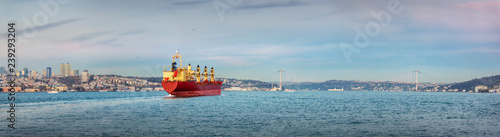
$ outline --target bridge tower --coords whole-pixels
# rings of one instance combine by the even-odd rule
[[[280,69],[279,71],[280,73],[280,81],[279,85],[280,87],[279,86],[280,90],[283,90],[282,85],[282,71],[284,71]]]
[[[419,71],[417,70],[415,71],[416,75],[416,79],[415,83],[416,91],[418,91],[418,75]]]

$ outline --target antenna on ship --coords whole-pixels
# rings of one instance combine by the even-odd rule
[[[180,51],[179,53],[180,49],[177,50],[176,51],[176,52],[172,59],[172,62],[175,62],[175,59],[178,58],[179,58],[179,64],[180,68],[184,67],[182,65],[182,57],[183,56],[179,55]]]

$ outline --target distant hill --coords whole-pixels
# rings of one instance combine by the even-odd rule
[[[266,88],[271,88],[277,86],[277,84],[275,83],[270,83],[257,80],[243,79],[225,78],[216,78],[216,80],[224,81],[223,85],[222,83],[222,88],[237,87],[249,87]]]
[[[450,85],[449,89],[457,89],[462,90],[464,89],[468,91],[470,90],[474,90],[474,87],[478,85],[484,85],[488,87],[489,89],[494,87],[495,86],[499,86],[500,84],[500,75],[495,75],[497,76],[492,76],[488,77],[478,78],[463,82],[451,84]]]
[[[284,88],[294,90],[301,91],[314,91],[318,90],[322,91],[326,91],[329,89],[338,89],[342,88],[346,91],[415,91],[415,83],[405,83],[383,82],[369,81],[347,80],[329,80],[324,82],[304,82],[298,83],[288,82],[284,82]],[[500,75],[493,76],[473,79],[468,81],[458,83],[446,84],[419,83],[419,91],[441,91],[445,90],[458,89],[458,91],[464,90],[469,91],[474,90],[474,87],[478,85],[486,85],[490,89],[500,85]],[[245,79],[223,78],[216,78],[216,80],[224,81],[221,88],[239,87],[243,88],[248,87],[254,87],[260,89],[270,89],[279,85],[277,82],[267,82],[256,80]],[[129,77],[132,78],[137,78],[144,79],[151,82],[156,82],[160,83],[162,81],[162,77]]]

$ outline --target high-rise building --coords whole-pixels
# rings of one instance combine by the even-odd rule
[[[74,76],[79,76],[79,70],[77,69],[78,70],[74,70]]]
[[[61,63],[60,68],[60,75],[61,77],[65,76],[66,72],[65,71],[65,64]]]
[[[21,72],[22,77],[28,77],[29,72],[27,67],[23,68],[22,74]]]
[[[84,82],[88,82],[89,78],[89,75],[88,70],[83,70],[82,74],[81,75],[81,82],[83,83]]]
[[[43,70],[42,75],[42,77],[47,77],[47,71],[45,70]]]
[[[37,74],[38,76],[37,71],[33,71],[30,73],[33,78],[37,78]]]
[[[4,75],[5,73],[6,75],[5,68],[5,67],[0,67],[0,76]]]
[[[68,62],[65,67],[65,76],[71,76],[71,66]]]
[[[61,63],[60,69],[61,73],[61,77],[67,76],[71,76],[72,71],[71,70],[71,66],[68,62],[67,64]]]
[[[52,76],[51,73],[52,75],[51,67],[47,67],[46,70],[46,75],[45,76],[50,78]]]

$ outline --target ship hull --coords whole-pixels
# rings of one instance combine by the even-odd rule
[[[211,96],[220,95],[221,93],[221,87],[222,83],[221,81],[207,82],[201,82],[189,81],[185,82],[173,81],[162,81],[162,85],[163,87],[168,93],[177,97],[188,97],[207,96]]]

